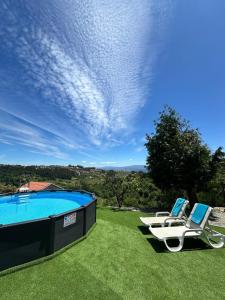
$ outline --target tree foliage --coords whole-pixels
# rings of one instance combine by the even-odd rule
[[[201,197],[207,201],[210,205],[215,206],[225,206],[225,154],[222,149],[223,148],[219,147],[212,156],[212,174],[213,176],[208,185],[206,192],[201,194]]]
[[[199,131],[190,127],[189,123],[181,118],[173,108],[166,107],[162,113],[161,111],[159,120],[155,122],[155,133],[151,135],[147,135],[146,147],[148,152],[147,161],[147,168],[155,184],[164,191],[167,191],[171,189],[183,190],[187,193],[189,200],[193,203],[197,201],[197,192],[205,188],[206,185],[212,177],[212,166],[215,167],[209,148],[202,141]]]

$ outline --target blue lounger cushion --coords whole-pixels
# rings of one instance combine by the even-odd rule
[[[209,206],[204,204],[198,203],[193,214],[191,218],[191,222],[192,220],[195,224],[199,225],[202,221],[204,218],[207,211],[209,207]]]
[[[186,200],[182,198],[178,198],[175,203],[172,209],[171,214],[173,217],[177,217],[179,214]]]

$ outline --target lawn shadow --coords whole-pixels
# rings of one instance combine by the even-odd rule
[[[187,238],[189,239],[185,239],[183,249],[182,248],[181,252],[187,251],[202,250],[212,250],[212,248],[202,240],[201,239]],[[164,243],[164,242],[158,240],[152,237],[151,238],[147,238],[147,240],[155,251],[155,252],[160,253],[170,253],[167,249]],[[178,241],[176,240],[170,240],[170,244],[169,245],[174,247],[178,245]]]
[[[121,212],[126,211],[121,209],[122,208],[116,207],[112,207],[109,209],[113,212]]]
[[[137,226],[139,230],[140,230],[143,235],[149,235],[150,233],[149,228],[146,226],[140,225],[138,226]]]

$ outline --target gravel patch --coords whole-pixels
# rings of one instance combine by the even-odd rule
[[[224,227],[225,229],[225,208],[214,208],[213,212],[213,216],[215,216],[215,220],[211,221],[209,221],[210,224],[215,226]]]

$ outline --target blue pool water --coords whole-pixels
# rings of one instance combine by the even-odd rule
[[[0,224],[4,225],[21,222],[44,218],[53,215],[61,214],[66,212],[77,208],[88,203],[93,200],[92,195],[87,193],[73,192],[59,191],[61,192],[42,192],[22,194],[17,194],[8,196],[4,196],[0,197]]]

